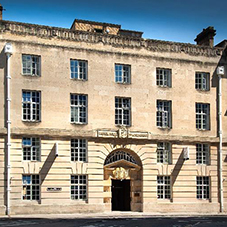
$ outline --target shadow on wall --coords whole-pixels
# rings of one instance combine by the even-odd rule
[[[41,186],[44,181],[54,162],[57,156],[56,155],[56,144],[54,144],[53,149],[52,147],[51,151],[45,161],[39,173],[41,178]]]
[[[173,187],[174,185],[174,184],[181,170],[185,160],[184,159],[184,149],[182,149],[181,153],[178,159],[176,164],[175,165],[173,170],[171,174],[172,184]]]

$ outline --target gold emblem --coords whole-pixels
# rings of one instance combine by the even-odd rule
[[[129,175],[129,169],[127,169],[127,170],[122,167],[118,167],[113,171],[113,175],[115,179],[123,180],[127,178]]]
[[[121,128],[119,130],[119,138],[127,138],[128,136],[128,130],[125,126],[121,126]]]

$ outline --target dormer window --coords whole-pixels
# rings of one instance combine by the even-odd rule
[[[96,29],[95,27],[94,32],[99,33],[103,34],[101,33],[103,33],[103,29]]]

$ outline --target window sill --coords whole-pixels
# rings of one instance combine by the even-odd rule
[[[210,131],[210,129],[201,129],[197,128],[198,131],[207,132],[205,131]]]
[[[76,125],[87,125],[89,123],[85,122],[87,123],[74,122],[70,122],[71,124]]]
[[[81,81],[85,82],[89,80],[87,79],[82,79],[74,78],[70,78],[71,80],[76,81]]]
[[[158,129],[163,130],[171,130],[173,128],[169,127],[165,127],[157,126]]]
[[[157,85],[157,87],[162,88],[167,88],[167,89],[171,88],[171,86],[165,85]]]
[[[22,122],[27,123],[40,123],[41,121],[42,120],[38,121],[26,120],[24,120],[22,118]]]
[[[25,76],[32,77],[41,77],[41,75],[33,74],[22,74],[20,75],[27,77]]]
[[[210,90],[206,89],[198,89],[194,88],[199,92],[209,92],[211,90],[209,89]]]
[[[119,124],[115,124],[116,127],[127,127],[127,128],[132,126],[130,125]]]
[[[130,85],[132,83],[128,82],[117,82],[115,81],[116,84],[126,85]]]

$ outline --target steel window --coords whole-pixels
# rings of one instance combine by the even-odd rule
[[[209,126],[210,126],[209,122],[210,114],[210,106],[209,104],[197,103],[196,104],[196,128],[198,129],[205,130],[209,130]]]
[[[72,123],[81,124],[86,124],[87,122],[87,95],[73,94],[71,94],[71,121]]]
[[[171,191],[170,176],[157,176],[157,198],[160,199],[170,199],[171,197]]]
[[[171,87],[171,69],[159,68],[157,68],[156,71],[156,83],[158,86],[165,87]]]
[[[210,88],[209,84],[210,82],[210,75],[209,73],[201,72],[196,72],[195,77],[195,88],[199,90],[209,90]]]
[[[84,139],[71,139],[71,161],[81,161],[86,162],[87,160],[87,141]]]
[[[41,117],[40,119],[41,99],[41,93],[38,91],[23,91],[22,94],[22,119],[25,121],[40,121]]]
[[[120,83],[129,84],[131,81],[131,66],[129,65],[115,64],[115,81],[116,83]]]
[[[171,101],[167,101],[157,100],[157,113],[156,111],[157,122],[156,122],[158,127],[165,128],[170,128],[171,126]]]
[[[87,198],[87,175],[71,175],[71,199],[76,200],[86,200]]]
[[[71,79],[87,80],[87,61],[81,60],[70,60],[71,75]]]
[[[22,69],[23,75],[39,76],[41,75],[40,70],[40,58],[41,60],[40,56],[30,55],[22,55]]]
[[[38,138],[23,138],[22,141],[23,156],[23,160],[36,161],[40,161],[40,139]]]
[[[210,181],[209,177],[205,176],[201,177],[202,176],[198,176],[197,179],[197,199],[209,199],[210,197]]]
[[[209,145],[207,144],[196,144],[196,164],[209,164]]]
[[[161,143],[158,143],[157,148],[157,163],[159,163],[170,164],[171,162],[171,147],[170,143],[163,142],[159,142]]]
[[[23,200],[39,200],[40,198],[40,182],[39,175],[35,174],[33,175],[24,175],[22,176],[23,188]]]
[[[131,100],[132,99],[128,98],[115,97],[115,124],[117,125],[121,125],[130,126],[131,122]]]

